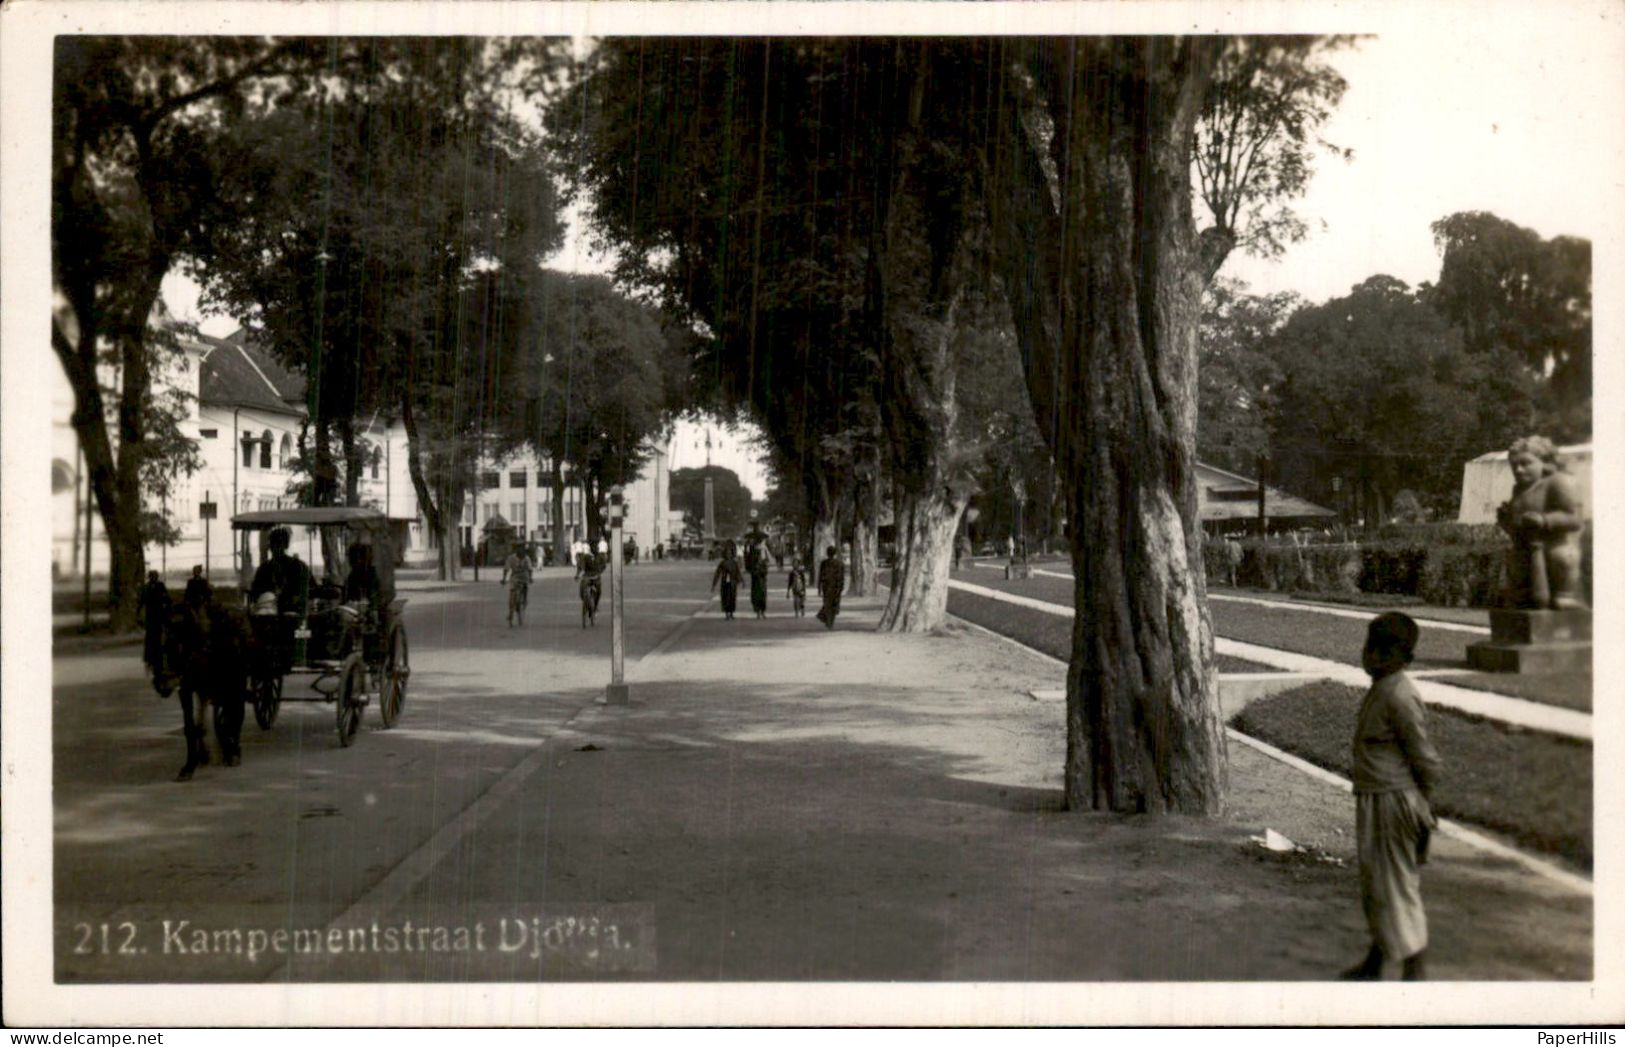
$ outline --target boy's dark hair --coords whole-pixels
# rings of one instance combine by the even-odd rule
[[[1419,637],[1419,627],[1411,617],[1401,612],[1393,611],[1383,613],[1371,621],[1368,630],[1367,645],[1370,649],[1397,653],[1407,664],[1412,660]]]
[[[831,557],[835,556],[837,551],[835,546],[831,545],[826,548],[826,556]]]

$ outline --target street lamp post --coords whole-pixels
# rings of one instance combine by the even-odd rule
[[[1023,505],[1025,493],[1025,486],[1020,476],[1012,477],[1011,488],[1015,498],[1015,529],[1011,539],[1010,559],[1006,569],[1006,578],[1029,578],[1031,570],[1027,558],[1023,518]]]
[[[606,703],[613,705],[629,704],[629,689],[624,680],[624,568],[622,542],[624,509],[623,488],[618,484],[611,488],[609,496],[611,599],[611,639],[612,679],[606,690]]]

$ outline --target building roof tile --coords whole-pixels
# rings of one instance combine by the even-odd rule
[[[218,406],[247,407],[289,415],[303,415],[303,380],[270,358],[270,354],[235,335],[225,339],[199,335],[197,339],[205,348],[206,353],[201,367],[199,396],[201,403]]]

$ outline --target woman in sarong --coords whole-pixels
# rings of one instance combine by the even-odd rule
[[[736,545],[730,540],[723,547],[722,555],[713,577],[712,592],[717,591],[720,585],[722,609],[726,619],[733,619],[736,606],[738,588],[741,581],[741,570],[736,554]]]
[[[753,611],[758,619],[765,618],[767,599],[767,581],[769,569],[768,557],[764,546],[759,540],[751,544],[747,552],[745,566],[750,578],[750,598]]]

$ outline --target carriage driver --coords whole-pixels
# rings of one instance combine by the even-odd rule
[[[381,603],[382,589],[380,577],[372,562],[372,547],[358,541],[349,547],[347,554],[350,567],[345,583],[345,602],[365,602],[375,612]]]
[[[304,614],[310,581],[310,571],[298,558],[287,555],[292,533],[286,528],[277,528],[271,531],[269,538],[270,555],[260,566],[254,576],[249,595],[251,601],[256,601],[265,593],[275,593],[278,612]]]

